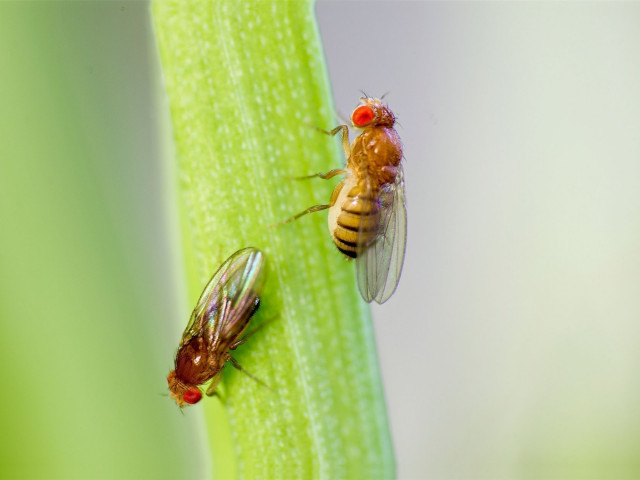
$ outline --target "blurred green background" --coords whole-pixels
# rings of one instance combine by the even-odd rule
[[[0,220],[0,370],[2,376],[0,474],[2,478],[199,478],[208,464],[201,452],[202,437],[196,408],[181,415],[166,395],[166,379],[188,307],[184,294],[173,208],[173,184],[167,173],[171,164],[162,145],[167,135],[160,111],[160,75],[147,2],[3,2],[0,6]]]

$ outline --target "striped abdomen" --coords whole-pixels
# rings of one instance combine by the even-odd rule
[[[375,192],[367,191],[356,183],[355,179],[350,176],[337,185],[332,196],[330,210],[328,218],[329,222],[329,229],[335,244],[340,251],[347,256],[355,258],[357,255],[358,245],[367,245],[375,238],[380,217],[380,206]]]

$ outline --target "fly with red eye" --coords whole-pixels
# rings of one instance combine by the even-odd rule
[[[403,265],[406,241],[406,214],[402,160],[402,144],[394,127],[395,117],[392,111],[378,99],[365,96],[360,99],[360,105],[355,108],[351,116],[352,127],[362,131],[349,145],[349,129],[347,125],[340,125],[329,132],[320,130],[329,135],[341,133],[343,146],[347,159],[345,168],[300,178],[318,177],[328,179],[338,175],[346,175],[335,188],[329,204],[313,206],[282,223],[293,221],[308,213],[329,209],[328,224],[332,238],[339,251],[349,258],[356,258],[356,274],[361,297],[368,302],[375,301],[381,304],[388,300],[397,287]]]
[[[249,247],[236,252],[220,266],[205,288],[192,314],[181,340],[175,360],[175,367],[167,377],[170,395],[180,407],[197,403],[203,398],[200,386],[212,380],[206,391],[207,395],[213,395],[221,377],[222,369],[228,360],[235,368],[242,369],[232,356],[230,352],[246,341],[247,335],[243,336],[253,315],[259,306],[266,275],[264,254],[258,249]]]

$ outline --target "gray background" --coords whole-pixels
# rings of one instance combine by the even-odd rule
[[[317,11],[338,110],[347,117],[363,91],[378,96],[390,91],[385,100],[399,117],[399,131],[404,143],[409,232],[405,266],[399,289],[387,304],[373,309],[381,364],[400,478],[636,478],[640,470],[637,457],[640,436],[639,315],[640,252],[640,7],[639,3],[318,2]]]

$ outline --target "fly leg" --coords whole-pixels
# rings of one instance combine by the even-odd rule
[[[235,342],[230,346],[230,350],[235,350],[239,346],[246,342],[249,337],[253,335],[265,326],[270,323],[278,317],[278,314],[272,318],[268,320],[264,321],[264,322],[248,332],[241,338]]]
[[[349,140],[349,133],[347,125],[339,125],[339,126],[330,131],[327,131],[317,127],[314,128],[319,131],[330,136],[334,136],[340,132],[341,132],[342,136],[342,146],[346,155],[347,159],[351,156],[351,152]]]
[[[240,365],[235,358],[231,356],[229,359],[233,367],[244,373],[246,375],[251,378],[258,383],[271,390],[271,387],[253,375],[251,374]]]
[[[335,169],[325,173],[319,173],[298,177],[292,177],[289,179],[296,180],[300,180],[313,178],[318,177],[324,179],[329,179],[337,175],[344,175],[348,173],[346,169]]]
[[[206,396],[211,396],[215,395],[219,397],[220,397],[219,393],[216,390],[217,387],[222,377],[222,370],[221,370],[212,378],[211,382],[206,391]]]
[[[301,217],[309,213],[323,210],[332,207],[335,203],[344,185],[344,180],[337,185],[332,194],[329,205],[319,205],[313,206],[305,210],[290,218],[278,223],[270,226],[275,227],[283,225],[291,222],[296,220]],[[326,175],[324,176],[331,175],[338,175],[339,170],[333,170],[325,174],[317,174],[312,176],[319,176]]]
[[[317,205],[309,208],[288,219],[270,226],[271,227],[277,227],[291,222],[296,220],[301,217],[309,213],[319,211],[330,208],[332,205]]]

